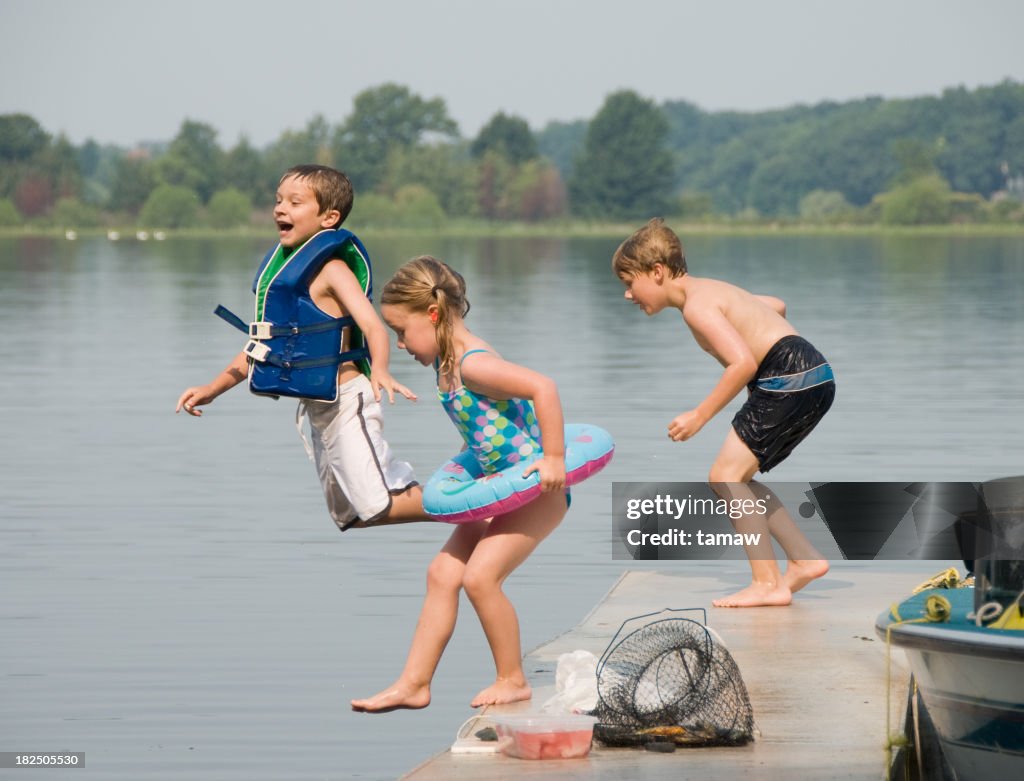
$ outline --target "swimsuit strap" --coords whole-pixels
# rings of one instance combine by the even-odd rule
[[[475,353],[483,352],[485,353],[490,351],[480,348],[476,348],[469,351],[465,352],[460,360],[458,368],[459,383],[462,384],[462,364],[467,357]],[[439,369],[440,367],[439,358],[435,358],[433,366],[435,370],[435,382],[439,382]]]
[[[480,348],[475,348],[464,353],[458,365],[458,382],[461,387],[465,388],[464,379],[462,369],[462,365],[466,358],[475,353],[486,353],[490,351]]]
[[[464,353],[464,354],[460,360],[459,367],[459,375],[461,381],[462,373],[462,364],[467,357],[475,353],[486,353],[490,351],[482,348],[475,348]]]

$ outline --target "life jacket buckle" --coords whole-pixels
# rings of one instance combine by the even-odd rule
[[[257,321],[249,324],[249,335],[252,340],[267,340],[273,337],[271,331],[273,324],[268,321]]]
[[[267,345],[255,340],[250,340],[243,349],[244,353],[254,360],[261,363],[266,361],[271,353],[271,348]]]

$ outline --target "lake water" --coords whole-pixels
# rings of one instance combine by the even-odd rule
[[[248,313],[250,276],[265,247],[249,240],[79,241],[4,239],[0,241],[0,384],[0,577],[0,751],[85,751],[87,766],[76,779],[392,779],[450,743],[472,696],[494,675],[486,644],[468,602],[434,683],[434,704],[425,711],[374,717],[350,713],[347,702],[388,685],[401,668],[421,600],[424,568],[447,534],[442,525],[422,524],[338,534],[325,511],[318,483],[293,427],[293,403],[253,397],[240,387],[215,402],[200,421],[171,413],[181,389],[209,381],[240,348],[239,334],[210,313],[217,303]],[[770,476],[776,481],[979,480],[1024,473],[1024,238],[830,237],[697,237],[687,241],[691,270],[784,298],[794,325],[830,358],[838,379],[837,403],[813,435]],[[735,402],[688,444],[670,444],[664,432],[672,417],[700,401],[718,379],[720,367],[699,350],[674,312],[650,319],[626,303],[608,265],[616,239],[385,239],[367,235],[379,286],[403,260],[420,253],[434,253],[465,273],[473,309],[468,324],[510,357],[557,379],[567,419],[601,424],[617,439],[616,458],[602,474],[576,489],[568,518],[508,582],[528,650],[575,624],[611,586],[627,563],[611,561],[611,481],[701,481],[726,434]],[[424,480],[460,443],[433,396],[433,374],[396,349],[392,372],[421,397],[386,408],[387,439]],[[684,593],[650,609],[690,606]],[[661,562],[674,568],[715,566],[702,563]]]

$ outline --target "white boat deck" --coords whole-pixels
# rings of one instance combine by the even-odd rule
[[[764,781],[779,779],[883,779],[889,755],[886,749],[886,647],[874,634],[874,618],[887,606],[906,595],[923,579],[920,574],[876,574],[869,569],[839,568],[801,592],[789,608],[710,609],[710,600],[733,590],[743,577],[736,565],[726,563],[715,575],[636,571],[625,574],[590,614],[576,627],[528,654],[526,668],[532,675],[536,708],[553,692],[554,672],[559,654],[582,648],[599,656],[625,619],[665,608],[708,607],[708,624],[723,638],[738,665],[748,689],[759,734],[754,743],[743,747],[680,748],[669,755],[639,749],[603,748],[596,744],[586,759],[531,761],[491,754],[455,754],[446,749],[403,776],[411,781],[496,781],[509,778],[580,779],[682,779],[701,781],[744,775]],[[894,731],[902,727],[908,675],[903,653],[895,649],[892,656],[891,723]],[[530,708],[530,703],[504,707],[506,711]]]

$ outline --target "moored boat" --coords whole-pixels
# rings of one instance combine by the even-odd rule
[[[975,587],[928,589],[912,596],[880,615],[876,622],[876,631],[887,642],[906,653],[919,693],[938,738],[942,754],[960,780],[1024,778],[1024,614],[1020,598],[987,613],[996,615],[987,626],[976,620]]]

